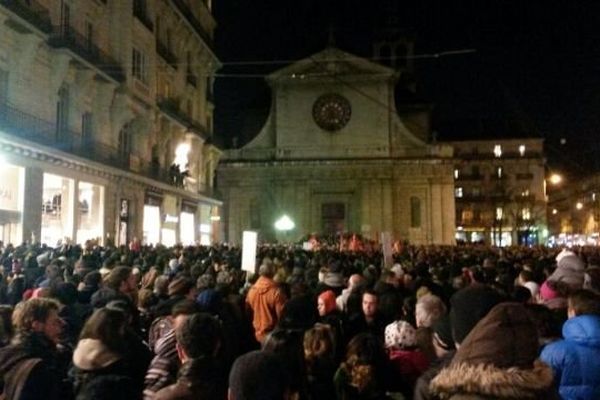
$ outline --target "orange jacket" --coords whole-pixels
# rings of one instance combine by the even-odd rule
[[[261,344],[266,335],[274,329],[280,317],[286,301],[286,298],[277,285],[272,279],[261,276],[249,290],[246,299],[246,303],[247,307],[252,314],[252,321],[256,338]]]

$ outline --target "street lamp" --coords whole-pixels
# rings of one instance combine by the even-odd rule
[[[291,219],[290,217],[284,214],[284,215],[275,222],[274,226],[277,231],[279,231],[283,232],[285,236],[287,240],[287,233],[295,228],[295,224]]]
[[[575,207],[576,207],[577,210],[581,210],[583,207],[583,203],[581,202],[577,202]]]
[[[549,178],[550,183],[554,185],[556,185],[562,182],[562,178],[563,179],[561,175],[556,173],[553,173]]]

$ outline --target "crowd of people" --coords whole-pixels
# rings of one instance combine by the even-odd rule
[[[376,245],[350,250],[327,244],[308,251],[301,246],[261,245],[257,250],[256,274],[249,274],[241,270],[241,248],[224,245],[182,247],[100,246],[90,242],[83,246],[65,244],[55,249],[40,245],[0,245],[0,399],[22,400],[89,399],[227,399],[234,400],[307,399],[585,399],[600,400],[600,251],[595,248],[553,249],[542,247],[495,248],[483,246],[394,246],[393,263],[386,265]]]

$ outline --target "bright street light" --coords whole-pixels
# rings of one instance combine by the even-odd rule
[[[576,208],[577,210],[581,210],[583,207],[583,203],[579,202],[576,203]]]
[[[294,229],[295,225],[295,224],[291,219],[291,218],[284,214],[281,218],[276,221],[274,225],[275,229],[279,230],[280,231],[288,231]]]
[[[550,183],[554,185],[556,185],[562,182],[562,176],[556,173],[553,173],[549,178]]]

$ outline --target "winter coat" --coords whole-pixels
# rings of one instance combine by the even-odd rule
[[[416,381],[421,374],[426,371],[429,365],[429,361],[424,353],[419,350],[406,350],[394,349],[389,352],[390,364],[396,378],[395,382],[399,385],[393,388],[400,391],[409,397],[412,397],[412,394]]]
[[[183,364],[176,383],[166,387],[157,392],[153,399],[156,400],[184,400],[207,399],[216,399],[225,397],[226,389],[218,387],[221,380],[218,377],[220,369],[210,359],[199,358],[187,361]]]
[[[274,281],[266,277],[261,276],[249,290],[246,299],[246,303],[252,314],[253,325],[256,339],[261,343],[267,334],[274,329],[282,313],[286,300],[285,296]]]
[[[137,390],[129,370],[129,365],[122,355],[115,353],[98,340],[92,339],[81,339],[73,355],[73,367],[70,373],[72,378],[75,396],[76,400],[99,399],[122,400],[141,399],[141,390]]]
[[[600,317],[593,315],[581,315],[568,320],[564,323],[562,331],[564,339],[547,345],[541,353],[541,359],[552,367],[558,387],[562,399],[576,399],[580,400],[591,399],[600,399]]]
[[[163,388],[176,382],[177,374],[180,364],[176,348],[176,342],[175,331],[173,329],[156,342],[155,351],[156,355],[152,360],[146,374],[144,382],[144,399],[152,400],[156,392]]]
[[[14,344],[0,349],[0,391],[6,399],[17,400],[57,400],[63,398],[62,385],[66,376],[59,366],[58,356],[55,345],[42,334],[32,333],[24,336],[19,336]]]
[[[442,399],[508,399],[512,400],[531,399],[549,400],[558,398],[553,385],[552,369],[537,359],[538,343],[536,327],[529,318],[523,305],[515,303],[501,303],[493,308],[473,329],[464,340],[455,355],[451,364],[440,372],[432,381],[430,387],[431,391]]]

